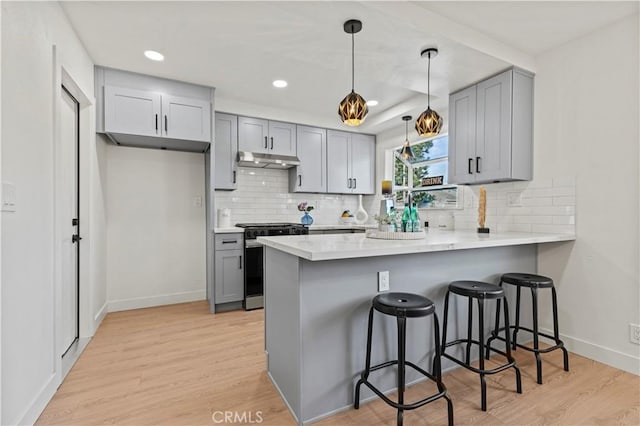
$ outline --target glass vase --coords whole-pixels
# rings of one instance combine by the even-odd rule
[[[301,223],[306,226],[309,226],[313,224],[313,219],[311,215],[310,216],[308,212],[305,212],[301,219]]]

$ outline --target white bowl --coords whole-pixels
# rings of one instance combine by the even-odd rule
[[[354,223],[355,223],[355,217],[351,216],[349,217],[341,217],[339,218],[341,223],[349,224]]]

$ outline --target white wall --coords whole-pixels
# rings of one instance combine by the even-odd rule
[[[539,253],[539,272],[553,276],[557,283],[560,303],[560,330],[571,350],[640,375],[640,347],[629,342],[628,323],[640,324],[639,261],[639,183],[638,159],[639,132],[638,79],[639,73],[638,14],[615,24],[542,54],[537,59],[535,110],[534,176],[543,178],[559,175],[576,175],[576,222],[577,240],[574,245],[541,246]],[[546,313],[544,326],[551,328],[550,316]]]
[[[95,154],[91,156],[92,169],[90,187],[90,205],[91,212],[90,233],[91,237],[90,254],[91,261],[90,270],[92,286],[92,292],[90,300],[94,332],[108,311],[107,307],[107,237],[106,222],[107,206],[106,202],[107,180],[107,138],[103,135],[96,133]]]
[[[206,236],[204,190],[204,154],[123,147],[110,144],[106,147],[107,159],[107,291],[110,311],[129,309],[195,300],[202,300],[206,298],[205,240]],[[196,197],[201,197],[201,206],[193,205]]]
[[[54,90],[53,45],[57,48],[59,64],[63,64],[84,93],[93,93],[93,63],[70,26],[59,5],[53,2],[2,2],[2,180],[14,183],[17,189],[17,212],[2,212],[2,253],[1,361],[2,375],[1,382],[2,424],[32,423],[58,387],[60,374],[57,368],[54,339],[54,185]]]

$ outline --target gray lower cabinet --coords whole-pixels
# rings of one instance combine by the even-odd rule
[[[215,279],[214,284],[215,304],[242,301],[244,298],[244,275],[243,252],[243,234],[215,234]]]
[[[449,183],[465,184],[520,180],[530,180],[532,176],[533,110],[533,74],[514,68],[450,95],[449,104]]]
[[[375,140],[374,136],[330,130],[327,133],[327,165],[328,175],[327,192],[332,193],[363,194],[374,194],[375,164]]]
[[[214,141],[215,153],[215,190],[235,190],[237,187],[237,153],[238,149],[237,120],[237,116],[227,114],[215,113],[215,137]]]
[[[299,166],[289,169],[289,180],[290,192],[313,192],[322,193],[327,191],[327,154],[326,129],[311,127],[297,125],[297,155],[301,163]]]

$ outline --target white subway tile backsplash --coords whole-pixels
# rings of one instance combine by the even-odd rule
[[[501,232],[534,232],[575,233],[575,177],[540,178],[530,182],[512,182],[483,185],[487,191],[487,211],[486,226]],[[461,187],[464,193],[464,209],[454,214],[455,226],[460,229],[475,229],[477,225],[477,213],[479,194],[479,186],[472,187]],[[509,205],[518,202],[519,197],[521,205]]]
[[[310,193],[289,193],[288,180],[288,174],[287,170],[239,168],[237,190],[233,191],[215,191],[216,209],[227,208],[231,209],[231,220],[233,224],[243,222],[291,222],[298,223],[303,214],[297,210],[297,205],[304,201],[315,207],[311,214],[316,224],[338,224],[340,214],[345,210],[350,210],[355,214],[357,207],[357,196],[353,195],[320,194]],[[374,213],[368,207],[365,201],[364,206],[372,218]]]

